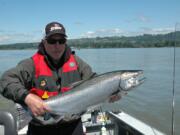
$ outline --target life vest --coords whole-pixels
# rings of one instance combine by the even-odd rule
[[[77,63],[73,54],[71,54],[69,60],[63,64],[63,65],[58,72],[52,70],[48,65],[46,61],[44,56],[39,53],[37,53],[32,56],[32,58],[34,63],[35,73],[34,77],[33,86],[30,92],[35,94],[42,98],[42,99],[46,99],[52,96],[54,96],[60,93],[63,93],[70,90],[70,84],[74,83],[74,82],[82,80],[81,79],[80,74],[78,71],[78,67]]]

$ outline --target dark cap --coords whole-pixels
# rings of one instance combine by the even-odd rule
[[[63,25],[57,22],[52,22],[48,24],[47,24],[45,29],[46,37],[48,37],[54,34],[60,34],[66,36],[64,37],[68,37],[66,35],[65,29]]]

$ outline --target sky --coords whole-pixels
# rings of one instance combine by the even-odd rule
[[[175,30],[175,24],[180,23],[180,0],[0,0],[0,44],[22,43],[27,42],[39,42],[44,36],[44,29],[47,24],[53,21],[57,21],[61,23],[65,26],[68,37],[68,39],[87,38],[95,37],[116,36],[135,36],[145,34],[162,34],[171,32]]]

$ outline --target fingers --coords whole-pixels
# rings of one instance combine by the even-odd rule
[[[49,105],[47,105],[44,103],[43,102],[44,109],[46,112],[50,112],[52,110],[47,106]]]
[[[39,116],[45,113],[46,111],[46,110],[43,105],[43,103],[40,103],[36,105],[37,106],[31,107],[32,111],[32,112],[35,116]]]
[[[25,102],[30,109],[32,113],[34,116],[38,116],[41,115],[50,110],[47,106],[46,104],[45,106],[45,104],[41,98],[34,94],[28,94],[26,98],[25,97]]]

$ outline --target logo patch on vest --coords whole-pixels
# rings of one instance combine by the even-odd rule
[[[42,99],[46,99],[50,97],[49,96],[47,92],[46,90],[42,96]]]
[[[74,62],[70,62],[69,66],[72,67],[76,66],[75,65],[75,63]]]
[[[40,85],[42,87],[46,86],[47,82],[46,84],[46,80],[41,80]]]

